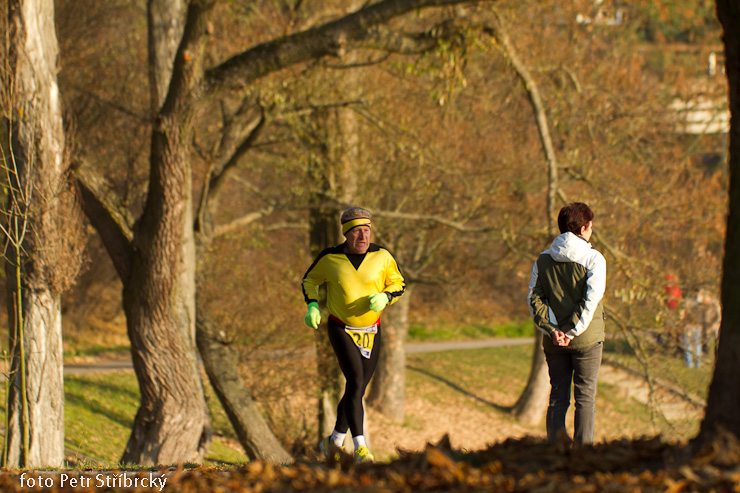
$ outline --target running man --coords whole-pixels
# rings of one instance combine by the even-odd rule
[[[371,213],[364,208],[353,207],[343,212],[340,220],[346,241],[342,244],[323,250],[309,268],[303,278],[302,289],[308,309],[303,321],[311,328],[317,329],[322,319],[318,307],[319,287],[323,284],[327,284],[328,335],[342,372],[346,379],[344,394],[337,407],[337,420],[332,434],[320,441],[320,449],[327,456],[343,448],[343,443],[348,431],[352,433],[355,462],[373,461],[374,457],[369,451],[365,440],[363,426],[364,411],[362,398],[377,365],[381,341],[380,312],[388,305],[396,302],[404,292],[405,282],[393,257],[388,250],[371,242]]]

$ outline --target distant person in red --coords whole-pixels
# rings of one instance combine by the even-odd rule
[[[665,303],[669,310],[677,313],[678,318],[683,318],[683,314],[678,312],[680,302],[683,294],[675,276],[672,274],[666,274],[665,279],[666,283],[664,287],[665,298]],[[670,316],[666,320],[666,331],[668,335],[668,340],[680,347],[680,333],[682,332],[677,326],[680,322]],[[657,342],[662,345],[664,341],[663,333],[657,334]]]
[[[675,310],[678,306],[680,300],[682,296],[682,292],[679,286],[676,281],[676,277],[669,273],[666,277],[665,294],[667,298],[666,303],[671,310]]]

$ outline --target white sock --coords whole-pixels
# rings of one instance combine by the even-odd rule
[[[352,440],[353,439],[354,448],[356,451],[359,447],[366,446],[364,435],[356,435],[358,436],[353,436]]]
[[[343,444],[347,433],[341,433],[336,430],[333,430],[330,439],[337,447],[343,447]]]

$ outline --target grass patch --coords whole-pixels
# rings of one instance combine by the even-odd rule
[[[80,348],[65,350],[63,354],[64,358],[92,356],[92,357],[99,356],[106,356],[122,354],[126,355],[130,355],[130,346],[126,345],[110,346],[105,346],[96,345],[86,348]]]
[[[111,467],[115,467],[123,453],[130,434],[134,418],[139,405],[139,390],[135,374],[131,372],[118,372],[65,377],[65,445],[71,453],[70,458],[76,463],[84,463],[90,459]],[[224,411],[212,390],[207,385],[206,390],[214,435],[210,450],[206,456],[206,463],[244,464],[248,457],[230,445],[235,442],[234,433]]]
[[[418,378],[434,379],[453,391],[458,392],[464,391],[469,392],[484,388],[495,388],[500,391],[514,394],[525,385],[531,360],[532,348],[530,344],[524,344],[499,348],[488,348],[411,354],[407,355],[407,366],[411,385],[416,383]]]
[[[530,320],[523,320],[492,326],[479,324],[463,326],[447,327],[443,326],[439,327],[429,327],[420,323],[414,323],[410,325],[408,335],[408,342],[424,342],[480,339],[491,338],[511,338],[528,337],[532,335],[533,328]]]
[[[139,400],[138,386],[134,373],[119,373],[97,374],[79,376],[69,376],[65,378],[65,446],[76,453],[71,458],[77,462],[88,457],[107,464],[116,464],[122,455],[129,437],[135,414],[138,408]]]

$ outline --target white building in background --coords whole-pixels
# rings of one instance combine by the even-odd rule
[[[677,129],[680,133],[697,135],[706,134],[718,134],[729,133],[730,125],[730,113],[726,93],[722,92],[718,97],[716,90],[713,95],[710,86],[714,77],[724,75],[724,54],[712,50],[707,57],[707,79],[702,79],[695,84],[695,95],[689,99],[675,98],[669,107],[677,113]]]
[[[701,135],[706,134],[721,134],[729,132],[730,115],[726,92],[718,96],[717,87],[718,81],[717,76],[724,76],[725,72],[724,59],[724,54],[719,47],[719,51],[711,51],[707,56],[706,61],[707,65],[706,76],[697,78],[692,88],[693,95],[689,99],[675,98],[669,107],[676,119],[676,131],[683,134]],[[576,22],[580,25],[618,26],[627,21],[626,9],[620,5],[620,0],[608,2],[611,6],[604,0],[593,0],[593,7],[589,15],[576,14]],[[699,47],[693,47],[689,45],[679,45],[677,49],[699,52]]]
[[[690,100],[674,99],[670,107],[677,115],[677,131],[681,133],[698,135],[701,134],[713,134],[728,133],[730,128],[730,112],[726,101],[721,99],[711,99],[705,96],[698,96]]]
[[[625,20],[625,10],[621,7],[614,7],[611,12],[604,4],[604,0],[594,0],[594,7],[590,16],[586,16],[580,13],[576,15],[576,22],[581,25],[589,25],[589,24],[605,26],[614,26],[621,25]]]

